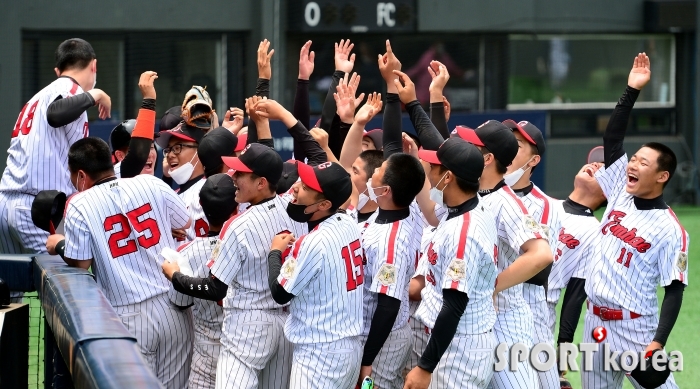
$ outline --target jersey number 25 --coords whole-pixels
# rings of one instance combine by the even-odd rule
[[[364,280],[363,267],[363,255],[361,245],[359,240],[355,240],[341,250],[342,256],[345,262],[347,274],[347,290],[350,291],[354,290],[359,286],[363,285]]]
[[[155,219],[149,217],[139,221],[139,218],[152,210],[151,205],[147,203],[125,214],[118,214],[107,217],[104,222],[104,226],[105,232],[113,231],[110,236],[108,242],[111,254],[114,259],[138,251],[135,239],[127,239],[130,235],[133,227],[137,232],[141,234],[137,239],[139,245],[144,248],[149,248],[159,243],[161,236],[158,225]],[[119,242],[127,238],[124,244],[120,245]]]

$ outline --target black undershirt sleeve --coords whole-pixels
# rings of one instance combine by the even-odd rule
[[[444,140],[450,136],[450,132],[448,126],[445,115],[444,106],[444,102],[437,102],[435,103],[430,103],[430,118],[433,124],[440,133]]]
[[[130,140],[127,153],[120,166],[120,172],[121,178],[128,178],[138,176],[143,169],[147,161],[153,141],[152,139],[137,137],[132,136]],[[141,109],[146,109],[155,111],[155,99],[143,99]]]
[[[95,101],[91,94],[86,92],[65,98],[59,95],[48,107],[46,115],[48,124],[55,129],[69,124],[76,120],[89,108],[95,105]]]
[[[402,153],[403,151],[401,112],[401,102],[398,94],[392,93],[387,93],[386,105],[384,111],[382,127],[383,131],[382,139],[383,145],[383,155],[385,160],[395,153]]]
[[[293,115],[304,127],[308,129],[310,124],[309,84],[309,80],[298,79],[295,97],[293,107]],[[296,160],[303,161],[307,157],[306,152],[301,142],[295,138],[294,143],[294,156]]]
[[[604,157],[606,166],[610,166],[614,162],[624,155],[623,143],[629,120],[632,109],[636,100],[639,95],[640,91],[634,88],[627,86],[623,94],[619,100],[610,118],[603,137],[604,149]]]
[[[332,76],[332,81],[322,109],[320,128],[324,129],[329,134],[328,144],[330,149],[337,158],[339,157],[344,141],[344,137],[339,131],[341,122],[339,117],[336,112],[337,108],[333,94],[336,92],[336,88],[341,78],[345,77],[345,72],[336,70]]]
[[[289,293],[281,286],[277,280],[278,276],[279,276],[282,264],[282,252],[278,250],[271,250],[268,256],[268,282],[273,299],[279,304],[286,304],[294,298],[294,295]]]
[[[210,273],[208,277],[198,278],[187,276],[178,271],[173,274],[172,281],[175,290],[181,293],[197,298],[213,301],[221,301],[226,295],[228,286]]]
[[[469,299],[467,294],[453,289],[443,289],[443,304],[440,312],[437,317],[430,339],[419,361],[418,366],[423,369],[432,373],[454,337],[461,317],[466,309]]]
[[[256,91],[255,95],[257,96],[270,98],[270,85],[269,87],[270,80],[268,79],[258,78],[256,86]],[[258,135],[256,126],[253,120],[248,120],[248,131],[247,144],[258,143],[266,144],[258,141]]]
[[[406,109],[409,114],[412,123],[423,148],[427,150],[438,150],[445,139],[431,121],[423,109],[418,100],[416,100],[406,104]]]
[[[585,279],[572,277],[567,285],[563,299],[560,315],[559,333],[557,340],[557,344],[562,343],[569,343],[573,342],[583,305],[586,299],[585,286]]]
[[[268,139],[258,139],[256,143],[259,143],[264,145],[272,149],[274,149],[274,140],[270,138]]]
[[[401,304],[400,300],[381,293],[378,296],[378,304],[373,317],[365,346],[361,364],[363,366],[371,366],[374,360],[386,341],[397,318]]]
[[[532,284],[540,286],[545,286],[548,280],[548,278],[552,268],[552,264],[550,264],[530,279],[525,282],[531,284]]]
[[[297,123],[292,127],[287,130],[294,139],[295,147],[294,155],[295,159],[303,161],[297,154],[297,146],[299,146],[303,153],[302,155],[308,157],[308,164],[311,166],[316,166],[328,161],[327,160],[327,155],[318,143],[309,132],[309,130],[305,127],[301,121],[297,121]]]
[[[664,287],[665,291],[664,299],[661,306],[659,322],[654,340],[665,346],[668,338],[680,312],[685,286],[682,282],[675,280],[669,285]]]

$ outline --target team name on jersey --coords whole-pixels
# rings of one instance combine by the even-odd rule
[[[640,253],[644,253],[652,247],[651,243],[649,243],[642,237],[637,235],[637,228],[628,229],[621,224],[622,219],[626,216],[625,212],[612,210],[608,217],[610,221],[603,226],[601,231],[604,235],[608,235],[608,233],[633,247]]]
[[[566,234],[565,228],[561,228],[559,232],[558,240],[563,244],[569,249],[574,249],[578,246],[580,245],[580,241],[572,235],[567,233]]]
[[[433,242],[431,242],[428,248],[427,254],[427,258],[430,264],[432,265],[436,265],[438,256],[434,249],[433,248]]]

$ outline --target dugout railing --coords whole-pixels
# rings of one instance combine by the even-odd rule
[[[30,383],[30,387],[63,389],[74,388],[162,388],[161,384],[143,359],[133,336],[129,333],[96,283],[92,274],[86,270],[68,267],[60,257],[44,255],[34,256],[0,255],[0,277],[7,281],[11,289],[27,292],[37,291],[43,315],[31,312],[34,320],[38,316],[43,316],[43,339],[38,339],[43,345],[44,366],[43,384]],[[15,374],[29,374],[29,362],[26,369]],[[26,339],[29,348],[30,339]]]

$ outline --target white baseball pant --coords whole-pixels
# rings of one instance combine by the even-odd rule
[[[498,343],[506,343],[510,349],[515,343],[522,343],[529,348],[532,348],[533,318],[529,306],[526,305],[505,311],[498,311],[494,331]],[[501,371],[495,372],[489,388],[504,389],[535,388],[539,387],[537,376],[529,361],[522,362],[518,364],[516,371],[512,371],[507,357],[506,362],[506,368]]]
[[[392,331],[377,355],[372,365],[372,376],[376,387],[383,389],[403,389],[404,383],[404,378],[403,371],[409,358],[412,344],[412,332],[407,322],[405,325],[398,329]],[[363,347],[368,337],[362,335],[361,339]]]
[[[523,286],[523,294],[524,298],[528,303],[533,316],[533,344],[544,343],[554,346],[554,336],[550,329],[550,322],[549,311],[546,299],[545,288],[541,286],[525,283]],[[560,381],[556,363],[552,368],[546,371],[536,371],[541,389],[560,389]],[[541,352],[538,357],[541,362],[545,362],[549,359],[545,352]]]
[[[221,343],[208,338],[201,334],[195,332],[195,339],[193,349],[191,368],[189,379],[189,387],[193,389],[197,388],[208,389],[215,389],[217,363],[221,350]]]
[[[314,388],[323,389],[329,388],[348,389],[354,389],[359,375],[362,355],[362,344],[359,337],[342,338],[333,342],[310,344],[293,344],[293,361],[289,389],[310,389]]]
[[[419,360],[427,345],[430,335],[430,330],[419,320],[414,317],[411,317],[409,323],[412,332],[411,347],[408,361],[404,370],[404,377],[411,370],[418,365]]]
[[[429,389],[486,389],[493,379],[494,356],[497,340],[492,330],[483,334],[471,335],[456,334],[434,371],[430,382]]]

